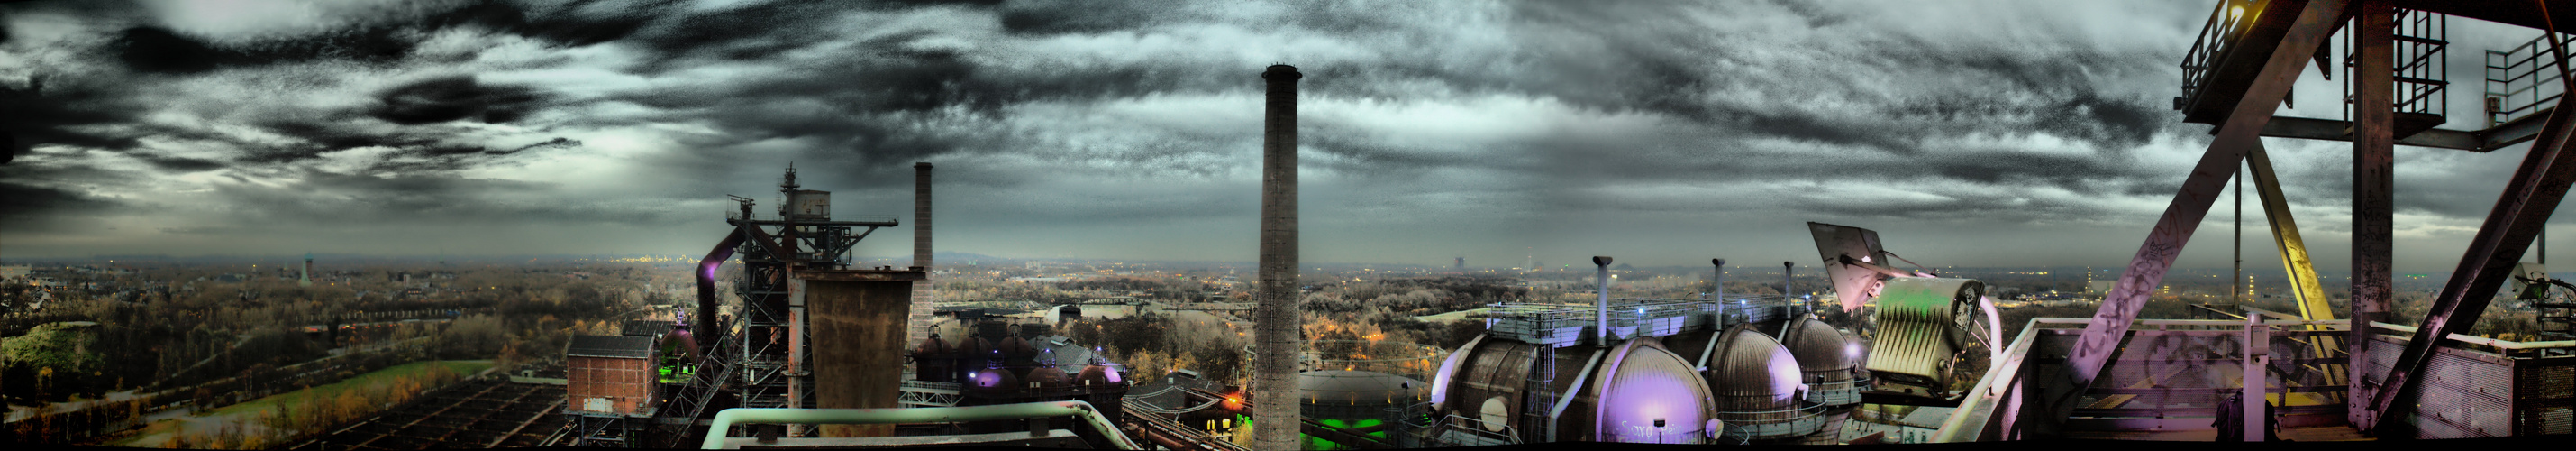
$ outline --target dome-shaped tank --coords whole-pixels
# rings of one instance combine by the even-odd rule
[[[1707,422],[1714,414],[1710,388],[1689,361],[1667,349],[1656,338],[1638,338],[1615,347],[1604,358],[1590,381],[1587,395],[1594,410],[1591,440],[1602,442],[1694,444],[1705,443]]]
[[[1124,383],[1123,377],[1112,366],[1097,364],[1093,364],[1085,367],[1075,378],[1076,384],[1090,386],[1120,384]]]
[[[998,340],[999,355],[1004,358],[1004,366],[1019,367],[1034,366],[1039,350],[1023,337],[1012,336]]]
[[[1812,316],[1807,316],[1792,321],[1781,339],[1799,365],[1802,375],[1800,381],[1807,385],[1808,400],[1827,405],[1846,405],[1859,403],[1860,397],[1853,371],[1858,361],[1858,347],[1835,328]]]
[[[1500,434],[1519,432],[1521,443],[1542,441],[1546,437],[1539,424],[1523,424],[1529,415],[1523,415],[1528,399],[1532,362],[1539,348],[1531,344],[1480,335],[1454,352],[1435,376],[1434,395],[1442,399],[1436,406],[1446,416],[1454,416],[1466,420],[1458,426],[1477,430],[1477,434]]]
[[[911,350],[909,355],[918,365],[917,379],[935,382],[956,382],[954,373],[958,365],[958,357],[954,347],[950,345],[934,333]]]
[[[1003,369],[982,369],[969,372],[968,391],[984,393],[997,393],[1014,391],[1026,388],[1018,377]]]
[[[1023,380],[1028,383],[1032,383],[1037,390],[1051,391],[1067,389],[1072,386],[1071,376],[1055,366],[1041,366],[1028,370]]]
[[[1821,407],[1802,401],[1803,375],[1799,364],[1790,351],[1780,343],[1740,323],[1723,332],[1704,377],[1712,390],[1718,418],[1726,422],[1726,436],[1739,439],[1760,440],[1794,437],[1815,432],[1821,427]]]
[[[971,335],[957,344],[955,351],[961,368],[968,371],[975,371],[993,367],[999,362],[998,357],[993,341],[979,335]]]

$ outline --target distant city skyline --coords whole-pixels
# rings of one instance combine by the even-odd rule
[[[0,4],[0,127],[15,144],[0,170],[0,262],[112,255],[702,255],[725,230],[726,194],[751,197],[773,212],[779,174],[792,162],[805,188],[834,191],[835,214],[908,214],[912,162],[938,165],[938,248],[1006,257],[1250,262],[1257,249],[1260,70],[1281,61],[1302,70],[1302,254],[1310,262],[1493,266],[1609,255],[1639,266],[1696,266],[1718,257],[1748,268],[1818,261],[1804,221],[1877,229],[1891,251],[1933,267],[2124,266],[2208,140],[2208,126],[2183,124],[2171,107],[2182,57],[2215,1],[2051,2],[1102,2],[824,3],[709,0],[655,4],[488,1],[142,1]],[[2401,273],[2449,272],[2528,144],[2484,154],[2414,147],[2398,150],[2395,268]],[[2267,140],[2319,270],[2347,267],[2350,163],[2345,142]],[[2452,19],[2450,129],[2481,129],[2478,55],[2537,37],[2528,29]],[[2227,268],[2232,202],[2223,196],[2176,267]],[[2286,116],[2338,118],[2340,83],[2309,69]],[[2244,252],[2247,272],[2279,271],[2258,202],[2248,202]],[[860,255],[907,255],[909,217],[858,244]]]

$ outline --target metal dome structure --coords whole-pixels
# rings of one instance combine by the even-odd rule
[[[966,384],[969,391],[989,393],[994,393],[1016,391],[1026,387],[1020,383],[1020,379],[1012,374],[1009,370],[997,368],[989,368],[971,371]]]
[[[1859,365],[1860,347],[1835,328],[1812,316],[1805,316],[1791,322],[1780,339],[1797,362],[1802,373],[1801,382],[1807,385],[1806,400],[1829,406],[1841,406],[1861,403],[1860,385],[1855,370]]]
[[[1026,375],[1021,379],[1033,389],[1039,391],[1056,391],[1068,389],[1073,386],[1072,376],[1053,366],[1038,366],[1027,370]]]
[[[1716,404],[1717,418],[1725,422],[1722,441],[1735,442],[1797,438],[1818,432],[1823,426],[1823,406],[1805,401],[1802,368],[1787,347],[1745,325],[1736,325],[1723,332],[1705,375]]]
[[[1106,364],[1095,363],[1085,366],[1074,378],[1075,384],[1087,386],[1094,385],[1125,384],[1123,376],[1114,368]]]
[[[1576,404],[1589,404],[1592,416],[1589,431],[1587,440],[1601,442],[1685,444],[1703,444],[1720,425],[1713,423],[1715,404],[1709,387],[1689,361],[1665,348],[1657,338],[1630,339],[1606,353]]]
[[[956,347],[951,345],[934,333],[920,343],[909,352],[909,356],[918,366],[916,379],[935,382],[957,382],[961,356]]]

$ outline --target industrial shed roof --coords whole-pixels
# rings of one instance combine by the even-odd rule
[[[581,335],[572,337],[565,354],[570,357],[593,357],[647,359],[652,357],[654,341],[652,337],[640,336],[608,336]]]

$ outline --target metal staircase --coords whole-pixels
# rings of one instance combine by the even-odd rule
[[[685,443],[694,423],[714,400],[716,394],[723,391],[726,382],[735,374],[732,360],[724,355],[732,341],[723,336],[732,324],[720,323],[710,330],[720,332],[701,353],[694,372],[695,376],[653,417],[650,427],[656,442],[650,445],[656,448],[676,448]]]

